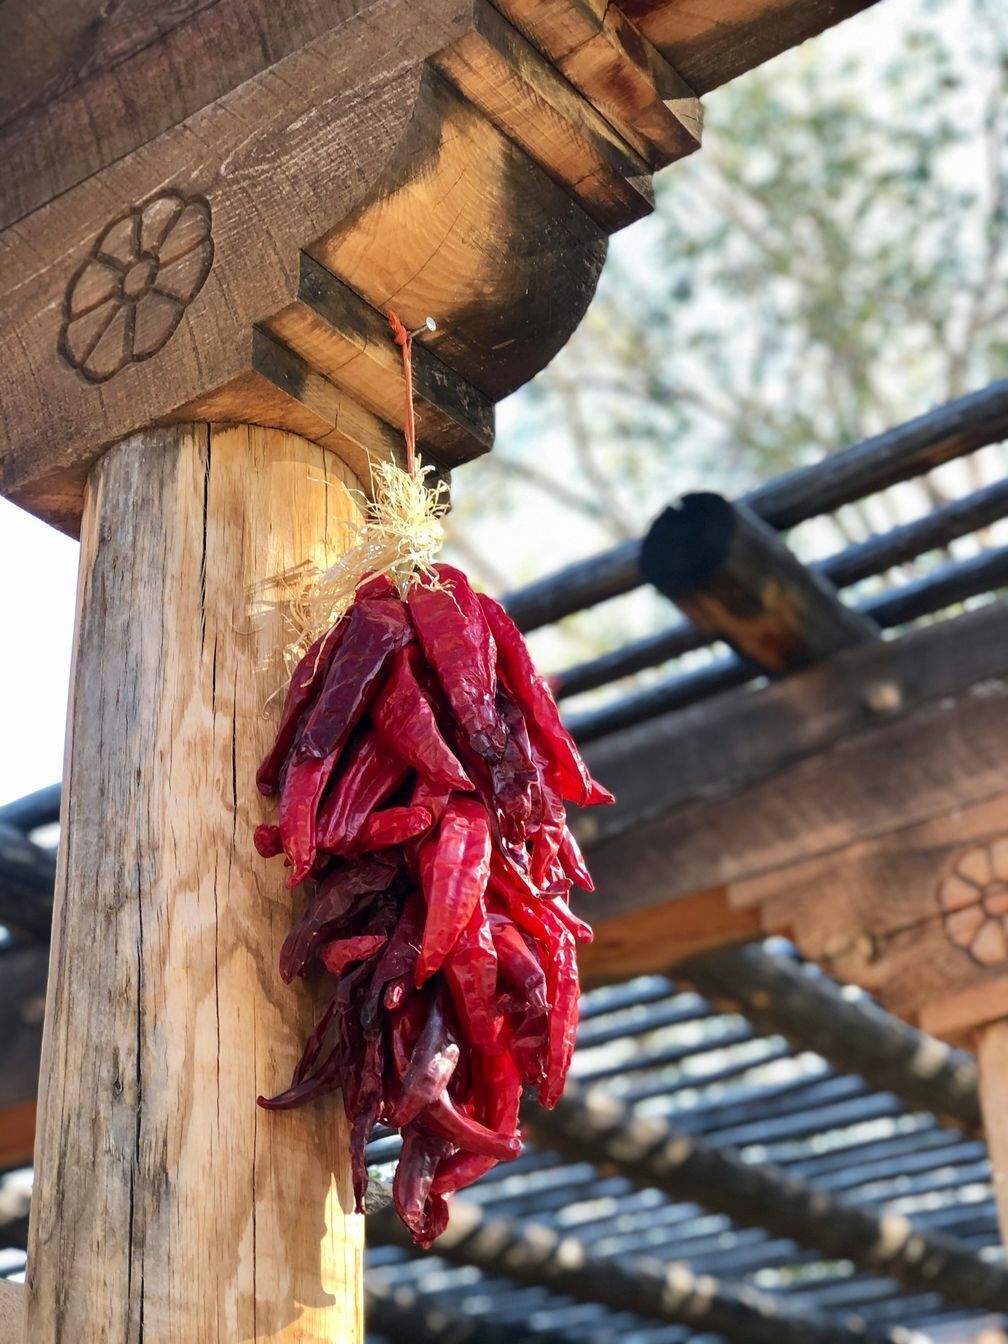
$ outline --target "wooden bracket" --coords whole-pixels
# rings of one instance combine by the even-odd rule
[[[396,452],[403,399],[402,376],[383,324],[389,306],[414,328],[432,314],[439,327],[417,342],[418,429],[426,457],[445,469],[489,449],[494,405],[548,362],[573,331],[594,291],[609,233],[651,209],[650,171],[698,144],[699,104],[656,52],[636,81],[674,82],[685,131],[646,158],[599,107],[605,99],[576,87],[486,0],[383,0],[320,9],[304,0],[278,18],[263,0],[221,2],[190,13],[151,45],[142,17],[99,37],[86,67],[22,51],[23,69],[11,62],[10,124],[0,137],[10,156],[0,194],[6,320],[0,345],[0,492],[72,533],[78,529],[86,472],[106,446],[145,426],[204,416],[291,429],[335,449],[359,472],[369,453]],[[158,102],[167,63],[193,69],[192,79]],[[216,59],[203,68],[203,48],[211,44]]]

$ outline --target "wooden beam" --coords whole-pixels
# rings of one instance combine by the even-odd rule
[[[662,0],[621,0],[621,8],[701,95],[866,8],[875,0],[693,0],[688,4],[669,4]]]
[[[567,716],[567,727],[582,745],[620,732],[668,713],[697,703],[725,690],[740,686],[759,677],[759,668],[751,661],[729,654],[658,680],[643,689],[615,698],[601,708]],[[985,549],[963,560],[953,560],[907,583],[878,592],[858,603],[858,610],[884,629],[899,627],[956,606],[975,596],[987,596],[1008,587],[1008,546]],[[686,625],[674,631],[669,643],[679,644],[690,636]],[[642,650],[630,646],[627,656],[635,659]]]
[[[736,909],[731,905],[727,888],[722,887],[687,894],[679,899],[608,917],[595,918],[593,941],[579,949],[578,962],[583,986],[587,988],[632,978],[637,975],[666,972],[670,968],[669,951],[674,948],[676,960],[717,947],[758,937],[762,931],[762,918],[758,909]]]
[[[853,544],[808,566],[841,589],[907,562],[963,536],[990,526],[1008,514],[1008,480],[1000,480],[962,497],[948,501],[919,518]],[[709,644],[710,636],[692,622],[681,621],[655,634],[634,641],[551,676],[551,684],[557,698],[580,694],[668,661]],[[870,606],[871,620],[893,612],[888,598],[880,611],[874,602]],[[898,590],[906,597],[905,584]]]
[[[616,5],[592,0],[494,0],[500,10],[606,118],[653,168],[665,165],[698,148],[702,129],[702,109],[692,89]]]
[[[793,670],[877,637],[879,628],[869,618],[841,603],[833,586],[819,574],[801,564],[773,530],[744,505],[734,504],[713,492],[690,493],[660,514],[641,542],[641,577],[670,599],[707,635],[724,640],[761,669],[775,674]]]
[[[249,837],[270,810],[251,782],[271,736],[282,675],[284,576],[297,563],[330,564],[353,540],[355,478],[319,446],[272,430],[204,425],[145,432],[109,451],[92,474],[87,493],[50,977],[39,1098],[36,1175],[30,1229],[27,1330],[32,1341],[142,1338],[150,1344],[181,1340],[359,1341],[362,1222],[353,1212],[346,1127],[339,1107],[263,1116],[254,1099],[284,1079],[318,1013],[312,994],[279,994],[276,962],[294,899],[256,857]]]
[[[708,892],[723,911],[725,886],[732,906],[744,881],[760,878],[773,887],[774,872],[996,797],[1004,790],[1004,761],[1008,743],[1008,603],[995,603],[952,621],[917,630],[895,641],[862,646],[762,690],[732,692],[625,732],[588,749],[590,768],[618,795],[615,807],[577,815],[574,829],[588,848],[598,891],[581,899],[586,916],[602,922],[666,906],[691,893]],[[672,908],[661,915],[675,928]],[[724,919],[712,908],[712,928]],[[670,964],[677,958],[672,944],[666,948]]]
[[[663,1122],[635,1115],[632,1108],[599,1089],[581,1090],[569,1083],[564,1096],[553,1111],[536,1110],[529,1118],[534,1141],[573,1162],[586,1162],[618,1172],[637,1188],[662,1191],[672,1201],[687,1201],[731,1218],[737,1225],[757,1227],[823,1253],[828,1260],[848,1260],[867,1272],[892,1277],[913,1291],[940,1293],[948,1301],[992,1311],[1008,1311],[1008,1270],[983,1260],[953,1238],[919,1229],[903,1216],[882,1214],[837,1197],[767,1164],[745,1161],[734,1150],[718,1148]]]
[[[797,1050],[813,1050],[840,1071],[859,1075],[877,1089],[894,1092],[910,1109],[930,1111],[972,1135],[980,1131],[981,1117],[976,1063],[971,1055],[903,1022],[866,997],[850,998],[829,976],[805,971],[792,957],[773,954],[755,943],[740,947],[725,947],[689,958],[676,968],[676,977],[691,984],[716,1007],[742,1012],[761,1032],[785,1036]]]
[[[651,208],[650,165],[607,118],[484,0],[391,0],[321,17],[298,0],[284,24],[255,4],[263,50],[233,30],[240,7],[222,0],[211,19],[187,11],[107,62],[106,43],[119,41],[95,14],[91,67],[27,92],[10,123],[20,131],[45,116],[44,139],[65,137],[52,162],[79,161],[68,177],[41,162],[28,195],[6,181],[12,225],[6,232],[8,286],[0,425],[0,490],[71,532],[79,522],[84,477],[101,449],[139,426],[207,415],[289,428],[338,450],[354,402],[385,425],[400,423],[402,385],[387,351],[370,339],[390,302],[410,328],[433,315],[440,327],[416,346],[421,436],[444,467],[486,451],[490,434],[490,404],[531,377],[566,342],[592,296],[610,232]],[[157,60],[199,73],[153,115],[142,98],[135,118],[118,104]],[[290,358],[271,364],[252,331],[271,335]],[[45,0],[54,32],[62,0]],[[118,278],[139,266],[124,300]],[[235,42],[218,64],[215,38]]]
[[[579,1240],[545,1225],[516,1223],[503,1217],[488,1217],[477,1204],[455,1202],[450,1223],[437,1242],[438,1257],[452,1264],[475,1265],[486,1272],[545,1287],[576,1300],[600,1303],[618,1312],[628,1311],[657,1320],[681,1323],[749,1344],[862,1344],[896,1344],[900,1334],[828,1317],[752,1288],[736,1288],[707,1275],[696,1275],[683,1264],[595,1257]],[[370,1217],[368,1231],[370,1243],[397,1245],[416,1253],[407,1230],[390,1209]]]
[[[853,649],[825,663],[758,690],[739,690],[655,719],[585,749],[593,770],[618,795],[615,806],[575,814],[575,825],[582,842],[596,846],[596,863],[608,843],[624,834],[678,815],[681,808],[720,809],[741,793],[786,781],[793,771],[844,765],[837,748],[848,742],[851,750],[870,751],[879,732],[891,736],[910,715],[922,714],[940,725],[951,719],[951,699],[962,696],[967,706],[981,702],[990,727],[1004,723],[1000,679],[1008,675],[1008,602],[998,601],[955,619],[916,629],[898,638]],[[891,799],[891,825],[882,814],[876,834],[903,825],[915,810],[911,800]],[[965,795],[982,798],[999,793],[1000,777],[989,771],[981,782],[983,751],[976,761],[978,792],[964,786]],[[734,879],[777,865],[740,859],[725,862],[725,875]],[[678,882],[672,874],[669,892],[719,886],[725,877],[706,883]],[[946,783],[945,801],[952,801],[955,781]],[[807,842],[813,854],[820,837],[810,836]],[[984,688],[983,697],[969,695],[972,687]],[[782,846],[792,828],[781,833]]]
[[[376,1275],[369,1274],[369,1281],[365,1291],[365,1312],[369,1328],[392,1344],[473,1344],[514,1344],[517,1335],[513,1325],[495,1319],[489,1314],[472,1315],[452,1309],[451,1304],[432,1301],[431,1296],[406,1284],[378,1280]],[[536,1329],[534,1336],[535,1344],[579,1344],[584,1335],[552,1329]]]
[[[800,467],[754,489],[742,498],[743,503],[772,527],[783,530],[893,484],[919,475],[942,463],[1008,437],[1008,380],[1000,380],[808,466]],[[503,598],[516,623],[527,632],[640,586],[640,540],[634,539],[583,561],[579,561]]]

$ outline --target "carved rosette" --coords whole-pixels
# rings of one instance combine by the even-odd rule
[[[957,858],[953,867],[940,884],[938,895],[946,933],[951,943],[965,952],[978,964],[988,967],[1008,961],[1008,838],[971,846]]]
[[[63,358],[89,382],[106,382],[126,366],[149,359],[164,347],[179,325],[185,310],[205,283],[213,261],[210,206],[203,198],[187,198],[177,191],[165,191],[113,221],[102,232],[68,286],[59,345]]]

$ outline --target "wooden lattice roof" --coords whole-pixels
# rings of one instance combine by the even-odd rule
[[[974,1060],[891,1016],[860,991],[844,990],[784,940],[752,941],[762,925],[699,876],[748,839],[719,829],[742,791],[751,810],[796,762],[861,741],[876,725],[982,686],[997,749],[1008,617],[996,591],[1008,584],[1008,548],[991,543],[990,528],[1008,513],[1008,491],[1000,480],[948,497],[925,515],[815,561],[809,601],[822,602],[827,619],[793,621],[801,662],[824,664],[766,681],[766,669],[738,654],[716,655],[686,671],[671,665],[647,688],[624,690],[570,718],[622,800],[587,838],[601,881],[589,905],[602,931],[584,966],[595,988],[585,995],[571,1097],[550,1117],[529,1110],[527,1152],[474,1187],[435,1256],[404,1250],[377,1183],[366,1274],[375,1340],[628,1340],[638,1344],[713,1344],[718,1340],[965,1340],[1005,1323],[1008,1299]],[[17,1272],[26,1232],[27,1184],[14,1170],[28,1161],[53,878],[52,853],[31,837],[58,815],[58,788],[0,809],[0,974],[7,989],[0,1032],[0,1167],[14,1173],[0,1179],[0,1272]],[[1008,384],[1000,383],[753,492],[736,507],[780,530],[997,442],[1008,432]],[[649,566],[638,543],[573,567],[508,599],[527,629],[640,585]],[[563,698],[704,648],[718,632],[681,622],[556,677]],[[839,591],[874,577],[876,591],[856,602],[865,625],[836,618]],[[378,1132],[368,1151],[378,1183],[399,1139]],[[818,651],[809,631],[849,631],[850,652]],[[691,849],[667,839],[688,824],[719,843]],[[680,574],[650,574],[690,602]],[[873,706],[869,690],[888,685],[901,693]],[[786,586],[797,562],[792,556],[777,570]],[[673,977],[632,973],[674,965]],[[944,551],[972,536],[966,556]],[[962,799],[952,778],[944,808]],[[654,853],[664,858],[662,882],[655,877]]]

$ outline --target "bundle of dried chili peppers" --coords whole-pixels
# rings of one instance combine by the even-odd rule
[[[401,1130],[403,1143],[392,1190],[396,1208],[418,1244],[429,1245],[448,1225],[447,1197],[520,1151],[519,1106],[525,1086],[548,1108],[560,1099],[573,1050],[579,994],[575,947],[592,933],[566,903],[572,886],[593,889],[582,855],[566,824],[565,803],[611,803],[612,795],[592,779],[516,626],[497,602],[473,591],[464,573],[447,565],[415,564],[422,534],[416,530],[403,548],[407,562],[359,583],[343,616],[311,645],[292,675],[274,745],[256,776],[262,793],[279,796],[279,824],[258,826],[254,844],[263,857],[285,855],[291,887],[305,881],[310,897],[280,951],[280,974],[286,983],[319,967],[334,979],[332,996],[307,1043],[288,1090],[260,1105],[283,1110],[339,1089],[350,1125],[354,1189],[361,1210],[367,1185],[364,1146],[378,1121]],[[389,314],[405,369],[407,472],[381,464],[395,499],[423,489],[415,455],[409,333]]]

